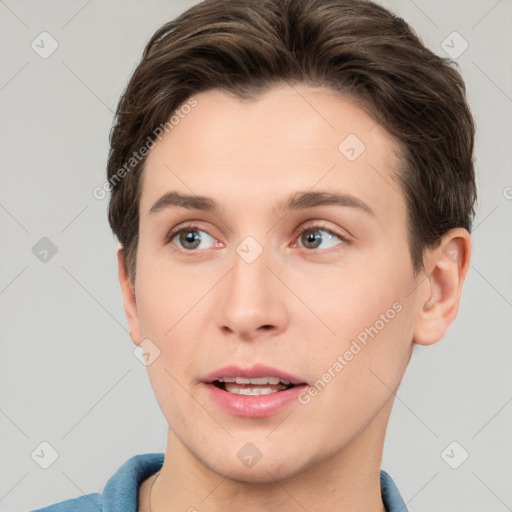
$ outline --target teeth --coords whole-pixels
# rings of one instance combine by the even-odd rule
[[[226,386],[226,391],[236,394],[245,395],[262,395],[274,393],[280,390],[265,387],[253,388],[242,388],[228,384]]]
[[[239,377],[234,378],[230,377],[225,377],[217,379],[219,382],[223,382],[241,384],[265,385],[269,384],[274,385],[280,384],[289,385],[291,381],[274,377],[247,378]]]

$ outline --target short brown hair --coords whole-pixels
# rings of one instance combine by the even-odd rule
[[[152,36],[119,102],[111,135],[107,174],[112,187],[108,215],[110,225],[122,246],[131,282],[135,283],[141,180],[145,159],[133,159],[131,155],[142,147],[159,126],[165,125],[176,110],[194,94],[216,88],[245,99],[254,98],[274,85],[304,83],[314,86],[329,87],[354,100],[398,141],[402,159],[396,177],[404,195],[408,211],[408,243],[415,273],[423,268],[424,250],[437,245],[442,235],[452,228],[461,226],[471,232],[476,196],[473,156],[475,125],[467,102],[464,81],[451,60],[436,55],[425,47],[412,29],[399,17],[375,3],[364,0],[205,0],[164,25]]]

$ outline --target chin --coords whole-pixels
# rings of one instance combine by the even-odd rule
[[[272,483],[285,480],[292,477],[300,471],[299,469],[290,465],[282,464],[277,465],[273,464],[268,464],[266,465],[261,465],[259,468],[255,466],[251,468],[240,468],[238,464],[236,467],[225,467],[226,471],[219,473],[223,476],[235,481],[249,483],[261,483],[263,484]]]
[[[288,479],[300,473],[316,463],[312,458],[308,462],[304,460],[297,460],[297,453],[288,455],[287,459],[285,454],[278,454],[275,452],[270,456],[262,455],[252,466],[246,465],[237,457],[220,460],[219,458],[212,461],[206,459],[202,459],[204,464],[211,470],[221,476],[236,481],[250,483],[271,483]]]

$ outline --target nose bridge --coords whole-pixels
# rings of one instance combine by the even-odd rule
[[[263,243],[258,242],[254,237],[249,235],[242,240],[235,249],[235,254],[233,260],[233,267],[232,278],[236,287],[240,286],[248,286],[252,288],[256,285],[256,290],[263,291],[270,273],[267,267],[269,263],[270,250],[268,246],[264,248]]]
[[[244,338],[253,337],[261,327],[268,331],[270,325],[277,330],[281,330],[286,319],[284,305],[281,300],[281,296],[276,278],[266,265],[271,266],[272,256],[269,249],[265,247],[252,236],[246,236],[236,247],[233,255],[231,272],[227,275],[227,281],[220,307],[218,321],[221,328],[229,330]]]

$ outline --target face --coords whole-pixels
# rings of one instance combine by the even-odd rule
[[[415,314],[420,302],[407,242],[407,211],[399,186],[392,176],[398,166],[397,145],[388,133],[355,104],[331,90],[303,87],[276,86],[255,101],[241,101],[214,89],[194,96],[198,104],[149,151],[143,174],[135,291],[137,311],[128,319],[137,342],[147,338],[158,355],[147,368],[156,397],[168,423],[185,448],[203,464],[221,474],[248,481],[265,481],[269,474],[285,478],[346,448],[378,418],[401,380],[411,354]],[[203,381],[210,373],[229,365],[251,368],[259,364],[271,366],[293,376],[307,385],[269,394],[251,409],[248,397],[213,389]],[[151,209],[163,195],[170,193],[208,197],[216,208],[186,207],[168,203]],[[213,396],[229,394],[228,406],[245,400],[246,414],[221,406]],[[262,455],[253,467],[242,464],[239,452],[242,448]],[[292,394],[292,399],[265,409],[269,395]]]

